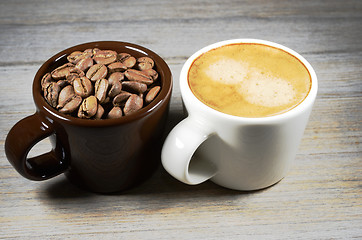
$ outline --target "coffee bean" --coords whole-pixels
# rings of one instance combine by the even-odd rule
[[[72,69],[74,68],[74,64],[70,63],[67,63],[57,68],[51,72],[51,75],[53,79],[57,80],[61,79],[65,79],[67,75],[69,75],[70,74]]]
[[[89,96],[88,98],[84,99],[82,103],[79,108],[78,115],[78,117],[83,118],[90,118],[94,116],[97,112],[98,103],[97,102],[97,98],[94,96]]]
[[[75,94],[74,90],[72,85],[68,85],[62,89],[59,94],[58,102],[58,106],[57,107],[59,111],[59,112],[67,114],[73,112],[78,108],[82,101],[82,98],[79,96]]]
[[[124,80],[124,73],[119,72],[115,72],[111,74],[108,79],[110,85],[112,85],[117,81],[121,82],[122,81]]]
[[[101,104],[98,104],[97,109],[97,111],[94,117],[96,119],[101,119],[104,113],[104,109]]]
[[[76,51],[72,52],[69,56],[68,54],[67,59],[70,63],[76,64],[81,58],[79,57],[82,56],[83,53],[80,51]]]
[[[144,70],[151,69],[152,69],[152,65],[148,62],[142,62],[137,64],[137,68],[142,71]]]
[[[69,56],[68,54],[67,59],[70,63],[74,64],[76,64],[80,61],[86,58],[91,58],[93,55],[92,51],[89,49],[86,50],[82,52],[78,51],[72,52]]]
[[[125,75],[129,81],[135,81],[147,84],[148,85],[152,84],[153,82],[153,78],[141,71],[133,69],[129,69],[125,71]]]
[[[102,50],[98,51],[94,54],[93,58],[96,63],[99,64],[107,65],[116,61],[117,59],[117,53],[115,51],[109,50]]]
[[[59,93],[61,89],[60,89],[59,85],[55,82],[50,82],[52,83],[48,84],[44,91],[44,96],[46,100],[51,106],[55,108],[57,105]]]
[[[127,53],[122,53],[118,54],[118,60],[122,63],[128,68],[132,68],[136,63],[136,59],[134,57]]]
[[[154,61],[151,58],[147,57],[141,57],[137,59],[137,68],[142,71],[144,70],[151,69],[152,69],[154,65]]]
[[[69,84],[68,83],[66,80],[65,80],[58,80],[56,83],[61,89]]]
[[[155,81],[158,79],[158,75],[157,71],[156,71],[153,69],[148,69],[141,71],[146,74],[152,78],[154,82]]]
[[[47,86],[52,82],[51,74],[49,73],[48,73],[44,75],[41,81],[42,91],[44,91]]]
[[[124,114],[127,115],[128,115],[136,111],[137,111],[143,107],[143,99],[137,95],[136,94],[132,94],[128,99],[125,104],[124,109]]]
[[[107,117],[109,119],[121,118],[123,115],[121,108],[116,106],[117,107],[113,107],[108,114]]]
[[[73,81],[73,85],[75,93],[84,98],[85,97],[87,97],[91,95],[93,90],[93,86],[90,80],[86,77],[80,77],[82,78],[77,78]]]
[[[154,100],[161,90],[160,83],[156,82],[158,75],[157,71],[153,68],[155,63],[152,59],[146,56],[137,59],[133,56],[127,53],[118,53],[112,50],[101,50],[96,48],[79,51],[75,51],[66,57],[69,62],[58,67],[49,73],[45,74],[41,80],[41,85],[44,97],[49,104],[60,112],[81,118],[89,119],[118,118],[124,115],[129,115],[137,111]]]
[[[112,100],[109,96],[105,97],[107,98],[101,103],[105,105],[106,104],[110,103]]]
[[[108,80],[107,80],[103,78],[96,81],[95,86],[95,96],[99,101],[100,103],[104,103],[105,100],[107,96],[108,84]]]
[[[148,104],[153,101],[158,94],[161,88],[160,86],[156,86],[154,87],[151,89],[150,89],[145,98],[145,102]]]
[[[91,67],[92,65],[93,67],[93,59],[89,57],[90,58],[84,58],[79,61],[75,66],[75,68],[82,70],[80,71],[85,71]]]
[[[88,56],[86,57],[92,57],[93,55],[93,51],[95,50],[91,49],[87,49],[82,52],[86,55]]]
[[[126,91],[134,93],[144,93],[147,89],[147,85],[144,83],[139,82],[135,81],[124,81],[122,84],[122,86]]]
[[[63,108],[66,103],[75,95],[74,90],[72,85],[69,85],[65,87],[60,91],[58,98],[58,103],[57,108]]]
[[[60,112],[65,114],[69,114],[75,112],[78,107],[79,107],[82,102],[82,98],[78,95],[74,94],[72,98],[69,99],[61,109],[59,109]]]
[[[93,47],[92,52],[94,56],[97,52],[101,51],[99,48],[94,48]]]
[[[127,68],[127,66],[120,62],[115,62],[110,64],[109,63],[108,68],[110,73],[117,72],[125,71]]]
[[[108,95],[111,98],[113,98],[121,92],[122,88],[122,83],[120,81],[116,81],[112,86],[111,84],[111,89],[109,90]]]
[[[125,104],[125,103],[127,100],[132,94],[128,92],[121,92],[121,93],[114,97],[112,102],[114,106],[122,106],[122,108]]]
[[[106,66],[102,64],[95,64],[87,71],[86,76],[89,79],[94,82],[98,80],[106,77],[108,71]]]

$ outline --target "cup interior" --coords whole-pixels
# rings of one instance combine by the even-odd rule
[[[78,45],[68,48],[56,54],[50,58],[40,67],[35,76],[33,84],[33,97],[38,111],[43,111],[60,121],[70,124],[89,126],[108,126],[125,123],[137,119],[141,118],[153,110],[167,98],[170,98],[172,87],[172,74],[166,62],[156,53],[144,47],[131,43],[115,41],[99,41],[97,42],[91,42]],[[56,68],[68,62],[66,57],[74,51],[82,51],[92,48],[98,48],[102,50],[113,50],[119,53],[123,52],[128,53],[136,58],[146,56],[152,58],[155,63],[154,69],[159,73],[158,81],[161,81],[161,90],[155,99],[149,104],[133,114],[116,119],[111,119],[93,120],[76,118],[59,112],[49,105],[43,96],[41,88],[41,78],[48,72],[50,72]]]

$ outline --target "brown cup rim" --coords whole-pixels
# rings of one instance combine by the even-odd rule
[[[41,66],[34,77],[33,86],[33,99],[39,111],[51,115],[50,119],[55,119],[59,122],[74,125],[88,127],[102,127],[111,126],[128,123],[138,119],[143,118],[164,102],[170,97],[172,89],[172,75],[170,69],[165,61],[157,54],[149,49],[139,45],[131,43],[118,41],[97,41],[93,42],[89,42],[73,46],[61,51],[50,58]],[[90,48],[98,48],[104,50],[114,50],[118,52],[126,52],[136,57],[147,56],[151,57],[155,63],[155,68],[159,75],[158,81],[161,81],[161,90],[157,97],[148,105],[133,114],[116,119],[104,119],[98,120],[86,119],[82,119],[61,113],[48,104],[42,95],[41,86],[41,79],[46,73],[65,63],[67,55],[77,50],[82,51]]]

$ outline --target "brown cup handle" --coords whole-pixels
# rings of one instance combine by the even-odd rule
[[[8,133],[5,143],[5,152],[9,161],[20,174],[26,178],[39,181],[48,179],[64,172],[68,167],[67,161],[65,161],[66,155],[63,147],[57,139],[56,144],[50,152],[30,158],[27,157],[29,152],[35,144],[48,137],[56,133],[54,128],[51,123],[40,116],[38,112],[34,114],[23,119],[16,123]]]

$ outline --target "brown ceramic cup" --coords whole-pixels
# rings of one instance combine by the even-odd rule
[[[101,41],[82,44],[67,49],[53,56],[42,65],[36,74],[33,84],[33,97],[37,111],[32,115],[21,120],[13,126],[6,138],[5,147],[6,156],[15,169],[23,176],[31,180],[45,180],[64,173],[70,181],[91,191],[103,193],[118,192],[139,184],[151,175],[160,163],[160,153],[163,141],[163,132],[168,112],[172,88],[172,76],[169,68],[163,59],[155,53],[148,49],[131,43],[111,41]],[[155,69],[159,74],[159,81],[161,81],[161,91],[152,103],[135,113],[118,119],[93,120],[76,118],[60,113],[51,107],[42,96],[41,87],[41,79],[44,74],[67,62],[66,57],[74,51],[78,50],[82,51],[90,48],[109,49],[118,52],[126,52],[137,58],[143,56],[151,57],[155,63]],[[48,136],[52,144],[52,150],[39,156],[31,157],[26,156],[35,144]]]

